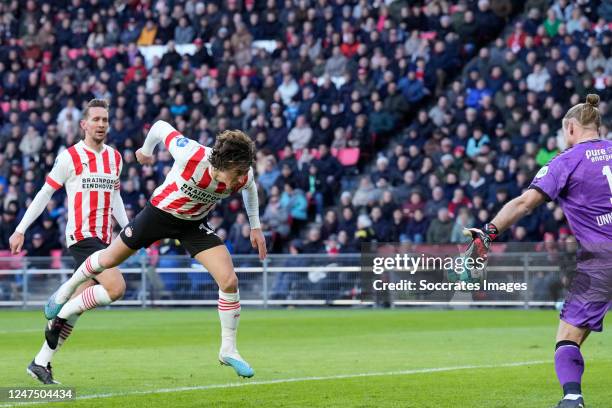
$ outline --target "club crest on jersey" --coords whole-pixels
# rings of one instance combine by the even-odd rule
[[[548,172],[548,166],[544,166],[538,171],[535,177],[537,179],[544,177]]]
[[[128,227],[125,228],[125,234],[128,238],[131,237],[132,237],[132,228],[128,226]]]
[[[189,139],[185,138],[186,137],[182,137],[177,139],[177,143],[176,141],[178,147],[182,147],[186,146],[189,142]]]

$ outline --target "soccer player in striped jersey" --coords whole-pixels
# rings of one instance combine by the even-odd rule
[[[10,239],[10,246],[13,254],[19,253],[23,246],[25,233],[29,226],[38,218],[55,192],[65,185],[68,201],[68,218],[65,232],[68,249],[79,266],[89,255],[108,246],[111,242],[112,226],[111,215],[122,228],[129,222],[119,190],[122,161],[120,153],[104,143],[109,126],[109,106],[105,100],[92,99],[84,111],[80,125],[85,134],[84,139],[60,153],[42,188],[37,194]],[[97,274],[95,279],[83,282],[75,290],[61,312],[66,313],[66,320],[62,326],[58,336],[50,336],[52,321],[48,322],[45,332],[45,340],[40,351],[28,367],[28,373],[43,383],[50,384],[54,383],[50,362],[55,354],[70,334],[80,315],[85,311],[103,305],[107,305],[123,296],[126,284],[118,268],[112,267]]]
[[[136,153],[137,161],[146,166],[154,163],[153,151],[156,145],[163,143],[174,159],[174,163],[164,182],[154,192],[146,207],[122,231],[119,237],[107,248],[94,253],[78,268],[71,278],[60,287],[50,300],[50,305],[62,305],[79,285],[106,269],[115,267],[141,248],[146,247],[159,240],[167,238],[178,239],[192,257],[199,261],[214,278],[219,287],[218,312],[221,324],[221,346],[218,358],[221,363],[232,367],[240,377],[253,377],[254,371],[239,354],[236,345],[236,337],[241,308],[239,300],[238,281],[229,252],[221,240],[208,225],[205,218],[218,201],[238,192],[242,193],[251,228],[251,244],[258,250],[260,259],[264,259],[266,255],[266,242],[260,227],[257,189],[252,168],[255,158],[255,146],[252,140],[242,132],[237,130],[225,131],[218,136],[212,149],[185,137],[165,121],[157,121],[150,129],[142,147]],[[62,310],[55,320],[59,331],[68,317]]]
[[[563,118],[562,127],[568,148],[553,159],[537,173],[528,190],[505,205],[491,222],[481,229],[467,229],[473,240],[468,251],[472,250],[474,256],[485,257],[491,241],[498,235],[545,201],[558,200],[580,247],[577,253],[577,267],[562,309],[557,333],[554,360],[556,373],[564,394],[563,399],[558,403],[557,408],[585,408],[581,386],[584,364],[580,348],[592,331],[602,332],[604,318],[612,305],[612,141],[600,139],[601,114],[598,108],[600,97],[595,94],[589,94],[585,102],[573,106]]]

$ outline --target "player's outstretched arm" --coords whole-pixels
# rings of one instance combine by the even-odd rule
[[[139,163],[143,165],[150,165],[154,163],[153,151],[158,144],[162,142],[175,160],[181,162],[186,162],[190,160],[197,151],[201,159],[205,154],[204,147],[195,141],[185,137],[170,124],[162,120],[157,120],[150,129],[141,148],[136,151],[136,157]]]
[[[258,250],[259,257],[262,261],[267,255],[267,250],[265,238],[262,231],[259,216],[259,206],[257,186],[253,179],[252,170],[250,170],[249,175],[250,181],[242,191],[243,199],[245,207],[251,228],[250,239],[253,248]]]
[[[129,222],[125,208],[122,198],[120,194],[120,182],[118,179],[116,182],[115,188],[112,205],[112,212],[113,216],[122,230]],[[122,174],[123,164],[122,159],[120,162],[118,174]]]
[[[530,188],[518,197],[515,198],[502,207],[498,214],[494,218],[490,223],[497,227],[499,233],[503,232],[522,218],[534,209],[546,201],[545,195],[541,192],[534,188]]]
[[[67,162],[66,152],[64,150],[58,157],[42,188],[36,195],[34,199],[28,208],[22,219],[9,239],[9,244],[12,254],[17,254],[22,250],[26,231],[29,227],[41,214],[55,192],[62,187],[68,177],[69,173]]]
[[[123,201],[118,190],[116,192],[113,199],[112,208],[112,212],[113,216],[122,230],[129,222]]]
[[[472,239],[472,240],[466,252],[466,256],[474,258],[480,257],[486,259],[488,250],[492,241],[499,235],[539,205],[546,201],[546,196],[541,192],[536,189],[531,188],[502,207],[502,208],[492,221],[481,228],[468,228],[464,229],[464,234]]]

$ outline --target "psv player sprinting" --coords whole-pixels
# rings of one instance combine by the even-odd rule
[[[258,249],[260,260],[266,257],[266,246],[259,219],[257,189],[252,168],[255,158],[255,146],[252,140],[240,130],[226,131],[219,135],[212,149],[185,137],[165,121],[157,121],[149,131],[142,147],[136,153],[137,160],[142,164],[152,164],[154,147],[163,142],[174,159],[174,163],[163,184],[158,187],[144,209],[122,231],[119,237],[107,248],[92,254],[58,290],[50,299],[46,307],[49,317],[59,313],[53,324],[55,336],[59,336],[68,317],[63,312],[62,305],[79,285],[106,269],[116,267],[139,249],[165,238],[178,239],[192,257],[198,260],[214,278],[219,287],[218,311],[221,324],[222,342],[218,359],[222,364],[232,366],[240,377],[253,377],[254,371],[239,354],[236,345],[236,336],[241,309],[239,299],[238,282],[229,252],[219,237],[208,227],[205,218],[217,201],[237,192],[242,193],[251,228],[251,244]]]
[[[580,381],[584,371],[584,362],[580,347],[592,331],[602,331],[604,317],[612,305],[612,141],[599,139],[601,116],[598,107],[600,96],[589,93],[585,103],[577,104],[568,111],[562,122],[562,126],[568,149],[558,155],[539,171],[527,191],[504,206],[493,220],[482,229],[472,229],[466,230],[472,235],[473,241],[470,247],[477,256],[485,256],[490,243],[494,238],[544,201],[558,200],[580,247],[577,257],[577,272],[572,281],[560,315],[554,360],[556,373],[565,395],[556,408],[585,408]]]
[[[60,153],[42,188],[37,194],[10,239],[10,247],[13,254],[20,253],[24,243],[24,235],[28,227],[38,218],[55,192],[65,185],[68,201],[68,217],[65,231],[68,249],[78,266],[91,254],[108,246],[111,241],[112,226],[111,215],[115,218],[121,227],[127,226],[128,220],[119,190],[122,162],[121,155],[114,149],[104,144],[109,125],[109,106],[105,100],[93,99],[88,104],[84,112],[80,125],[85,135],[83,140]],[[46,384],[53,384],[54,380],[50,363],[55,353],[70,335],[77,320],[84,311],[103,305],[107,305],[123,296],[125,289],[125,283],[119,270],[113,267],[100,272],[95,279],[81,283],[72,294],[72,298],[62,309],[60,316],[66,318],[58,336],[50,336],[51,322],[47,325],[45,332],[45,340],[40,351],[28,367],[26,372]]]

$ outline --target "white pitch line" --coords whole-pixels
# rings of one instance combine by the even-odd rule
[[[453,366],[448,367],[428,368],[396,371],[333,375],[329,376],[318,376],[289,378],[270,380],[236,382],[232,383],[170,388],[112,393],[93,394],[89,395],[77,396],[75,400],[83,400],[144,395],[193,391],[263,385],[268,385],[301,382],[312,381],[320,381],[357,378],[400,375],[410,375],[452,371],[474,369],[482,369],[516,367],[552,363],[548,360],[537,360],[531,361],[497,364]],[[42,402],[25,402],[16,404],[0,405],[0,407],[7,407],[36,404]]]

